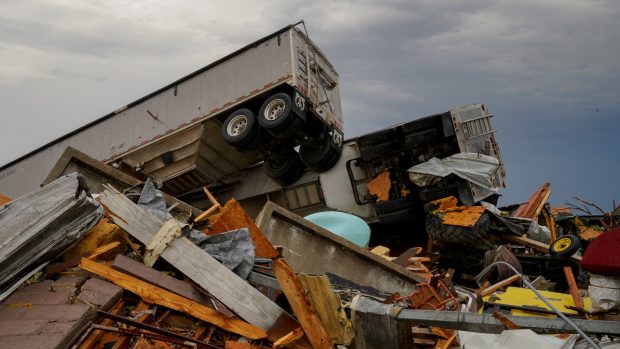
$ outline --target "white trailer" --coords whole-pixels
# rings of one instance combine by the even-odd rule
[[[321,172],[331,168],[340,157],[343,135],[343,125],[339,93],[338,74],[318,47],[302,32],[300,23],[286,27],[154,92],[19,158],[0,168],[0,193],[12,197],[17,197],[36,189],[43,181],[67,146],[74,147],[93,157],[140,178],[151,177],[161,182],[168,194],[179,195],[198,187],[215,183],[264,159],[264,172],[278,183],[286,185],[298,179],[306,167]]]

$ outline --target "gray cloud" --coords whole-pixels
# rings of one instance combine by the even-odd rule
[[[544,180],[556,181],[564,194],[571,183],[602,198],[604,194],[583,182],[595,182],[596,175],[579,168],[579,177],[561,177],[554,169],[563,173],[575,166],[558,147],[586,159],[590,167],[602,166],[606,172],[620,172],[619,166],[589,154],[610,154],[620,141],[610,135],[619,118],[616,105],[620,89],[620,22],[620,3],[615,1],[547,0],[492,1],[482,0],[459,2],[441,0],[391,1],[211,1],[189,0],[181,2],[143,1],[6,0],[0,18],[0,116],[5,124],[0,133],[2,141],[12,145],[0,150],[0,162],[6,162],[205,65],[285,25],[305,19],[310,36],[324,50],[340,74],[345,130],[349,136],[482,100],[496,116],[495,123],[506,159],[511,187],[505,192],[508,200],[524,200]],[[530,173],[532,152],[541,164],[540,177]],[[588,124],[596,125],[598,133],[584,132]],[[590,146],[573,147],[575,138]],[[606,193],[620,200],[620,191]],[[564,127],[565,122],[581,128]],[[545,126],[545,131],[531,132]]]

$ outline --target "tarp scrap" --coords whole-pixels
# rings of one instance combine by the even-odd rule
[[[408,169],[410,180],[420,187],[428,186],[437,183],[440,179],[449,175],[453,174],[470,182],[479,186],[495,192],[500,189],[493,184],[493,178],[500,165],[498,160],[493,157],[485,155],[472,153],[459,153],[443,159],[433,158],[426,162],[414,166]]]
[[[232,231],[213,235],[207,235],[199,231],[193,229],[184,231],[184,235],[191,241],[198,246],[240,277],[246,279],[249,275],[254,265],[255,255],[254,243],[247,228],[243,228]]]

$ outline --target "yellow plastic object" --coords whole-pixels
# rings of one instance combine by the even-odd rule
[[[512,287],[508,287],[504,293],[496,293],[482,298],[487,303],[524,307],[534,307],[541,308],[552,311],[533,291],[527,288]],[[566,306],[574,307],[574,301],[570,294],[546,291],[539,291],[543,296],[549,300],[551,304],[563,313],[567,315],[574,315],[579,313],[577,311],[567,308]],[[520,316],[555,317],[557,315],[519,309],[512,309],[511,315]],[[591,306],[591,299],[588,297],[584,299],[584,307],[587,311]]]
[[[558,239],[554,242],[553,243],[553,247],[555,251],[560,252],[564,251],[565,250],[571,246],[572,242],[572,240],[566,237]]]

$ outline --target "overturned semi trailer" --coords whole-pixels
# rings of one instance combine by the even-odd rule
[[[262,161],[264,170],[272,180],[285,185],[297,180],[306,167],[321,172],[334,165],[340,156],[343,134],[338,75],[326,57],[304,32],[302,22],[281,29],[215,62],[11,162],[0,168],[0,192],[10,197],[18,197],[39,187],[65,149],[70,146],[138,178],[150,177],[161,183],[165,191],[172,195],[182,195],[200,186],[217,184],[220,180]]]

